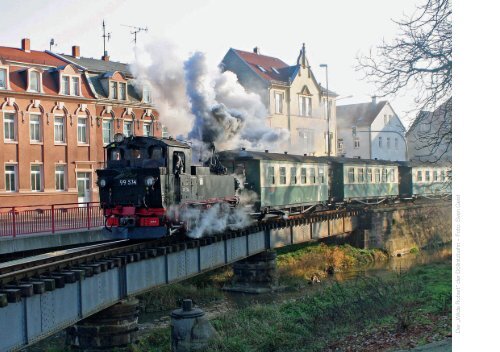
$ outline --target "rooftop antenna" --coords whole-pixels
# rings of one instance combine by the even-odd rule
[[[133,34],[134,38],[133,40],[134,44],[135,46],[137,42],[137,34],[142,31],[147,32],[148,30],[148,28],[147,27],[141,28],[143,27],[139,27],[127,25],[122,24],[122,26],[127,27],[135,29],[131,32],[129,33]]]
[[[106,35],[106,28],[104,19],[102,24],[103,26],[103,33],[102,38],[103,36],[104,52],[104,56],[107,56],[106,45],[106,37],[109,43],[111,33],[109,31]]]
[[[51,38],[50,41],[49,46],[50,44],[50,49],[48,50],[52,51],[52,46],[57,46],[57,44],[55,42],[54,38]]]

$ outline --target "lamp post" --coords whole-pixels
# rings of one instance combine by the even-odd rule
[[[330,125],[330,108],[329,99],[328,78],[328,65],[326,64],[320,64],[320,67],[325,68],[326,82],[326,104],[327,110],[326,108],[327,118],[327,152],[328,156],[331,156],[331,146]]]

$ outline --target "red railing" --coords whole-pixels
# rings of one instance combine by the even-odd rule
[[[75,203],[44,205],[9,207],[0,207],[0,237],[14,237],[22,235],[45,233],[54,233],[68,230],[97,228],[104,226],[104,218],[98,202],[91,202],[89,203]]]

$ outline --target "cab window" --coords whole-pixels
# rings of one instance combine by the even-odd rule
[[[152,147],[150,151],[150,159],[156,160],[160,160],[163,159],[163,150],[161,147],[157,146],[156,147]]]
[[[109,153],[109,159],[112,160],[116,161],[124,159],[123,158],[123,151],[119,148],[112,148]]]

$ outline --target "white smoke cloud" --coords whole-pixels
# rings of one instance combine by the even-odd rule
[[[269,114],[259,95],[246,91],[237,81],[237,76],[230,72],[221,72],[217,67],[209,68],[204,53],[196,52],[183,61],[173,44],[164,41],[149,44],[138,56],[137,62],[131,66],[139,81],[151,84],[154,95],[154,102],[159,111],[162,124],[166,126],[171,135],[181,139],[190,139],[198,150],[202,150],[202,155],[206,155],[212,144],[219,150],[232,149],[239,147],[262,150],[267,149],[274,150],[288,138],[289,132],[284,129],[276,129],[266,126],[265,119]]]

